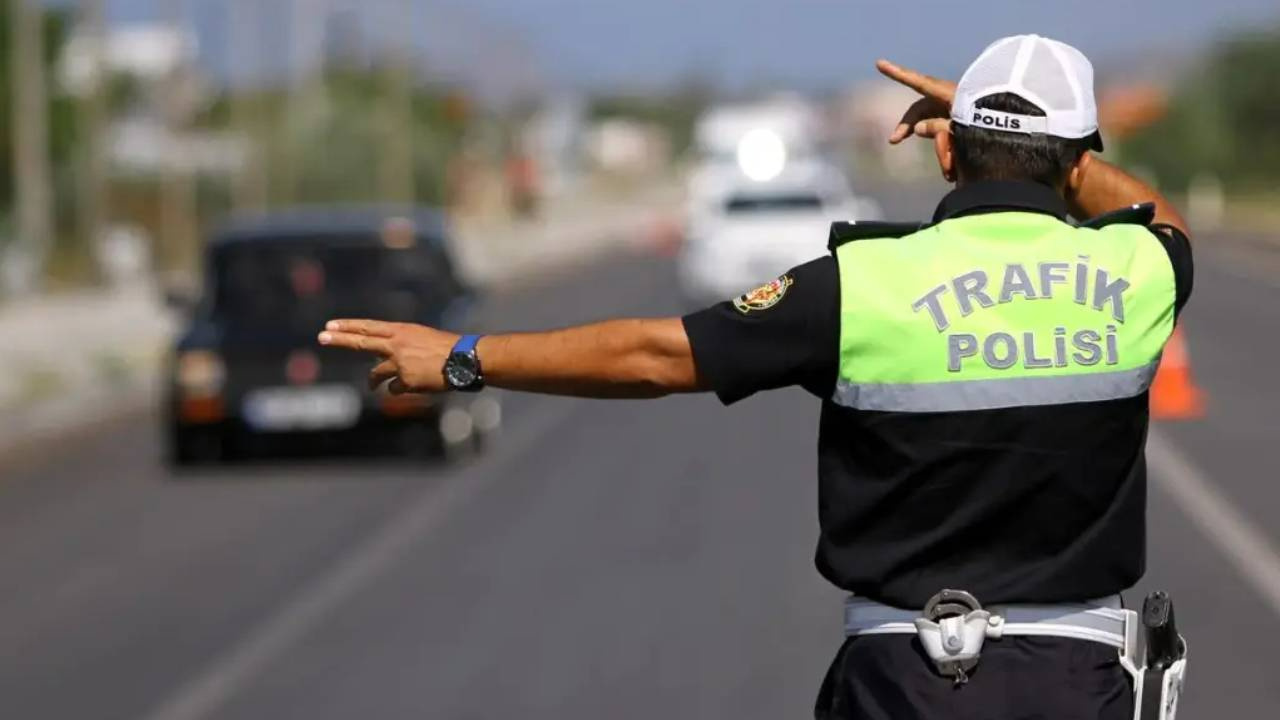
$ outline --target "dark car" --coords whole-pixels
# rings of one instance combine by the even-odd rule
[[[463,323],[474,296],[457,275],[449,252],[443,215],[433,211],[389,212],[373,208],[286,211],[235,222],[209,238],[204,266],[203,296],[191,309],[189,326],[179,335],[168,370],[169,388],[165,401],[169,456],[176,465],[215,461],[275,442],[325,448],[334,440],[361,435],[392,441],[406,451],[438,455],[470,447],[497,428],[501,412],[490,396],[394,396],[366,388],[371,361],[365,356],[317,346],[316,335],[328,318],[369,317],[451,328]]]

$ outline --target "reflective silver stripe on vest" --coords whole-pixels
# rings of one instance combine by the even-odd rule
[[[859,410],[897,412],[949,412],[1104,401],[1134,397],[1150,388],[1159,360],[1148,365],[1129,370],[1079,375],[1044,377],[1022,377],[1001,379],[962,380],[943,382],[891,384],[862,384],[839,380],[833,400],[837,405]]]

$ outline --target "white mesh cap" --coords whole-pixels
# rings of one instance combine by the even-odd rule
[[[1021,35],[1000,39],[989,46],[969,67],[959,82],[952,108],[951,121],[962,125],[1000,131],[1048,135],[1070,139],[1093,138],[1093,150],[1102,150],[1094,91],[1094,72],[1090,61],[1077,49],[1064,43],[1034,35]],[[982,98],[1002,93],[1013,93],[1045,111],[1044,118],[978,108]]]

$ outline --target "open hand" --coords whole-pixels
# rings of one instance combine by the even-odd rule
[[[339,319],[328,322],[318,338],[321,345],[372,353],[380,357],[382,361],[370,371],[369,386],[373,389],[390,380],[388,389],[392,394],[444,392],[446,388],[442,367],[458,339],[457,335],[421,325],[360,319]]]
[[[876,62],[877,70],[887,77],[920,93],[923,97],[909,107],[889,138],[890,144],[899,144],[914,134],[924,138],[931,138],[948,129],[951,105],[955,95],[956,83],[929,76],[897,65],[885,59]]]

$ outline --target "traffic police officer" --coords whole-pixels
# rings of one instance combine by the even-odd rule
[[[1121,612],[1118,595],[1143,574],[1148,389],[1164,344],[1192,288],[1192,260],[1185,222],[1157,191],[1093,155],[1101,149],[1090,62],[1071,46],[1035,36],[1018,36],[994,42],[968,69],[958,86],[881,62],[880,71],[922,93],[890,140],[898,143],[913,134],[932,139],[943,176],[956,185],[926,225],[836,224],[830,256],[805,264],[747,294],[683,318],[611,321],[550,332],[460,337],[430,328],[365,320],[332,320],[319,342],[378,354],[370,384],[389,381],[393,392],[475,391],[486,384],[522,391],[608,398],[714,391],[726,405],[763,390],[798,384],[823,400],[819,439],[820,525],[817,566],[827,579],[852,594],[845,608],[846,638],[823,684],[815,713],[818,718],[1134,718],[1134,685],[1142,675],[1131,614]]]

